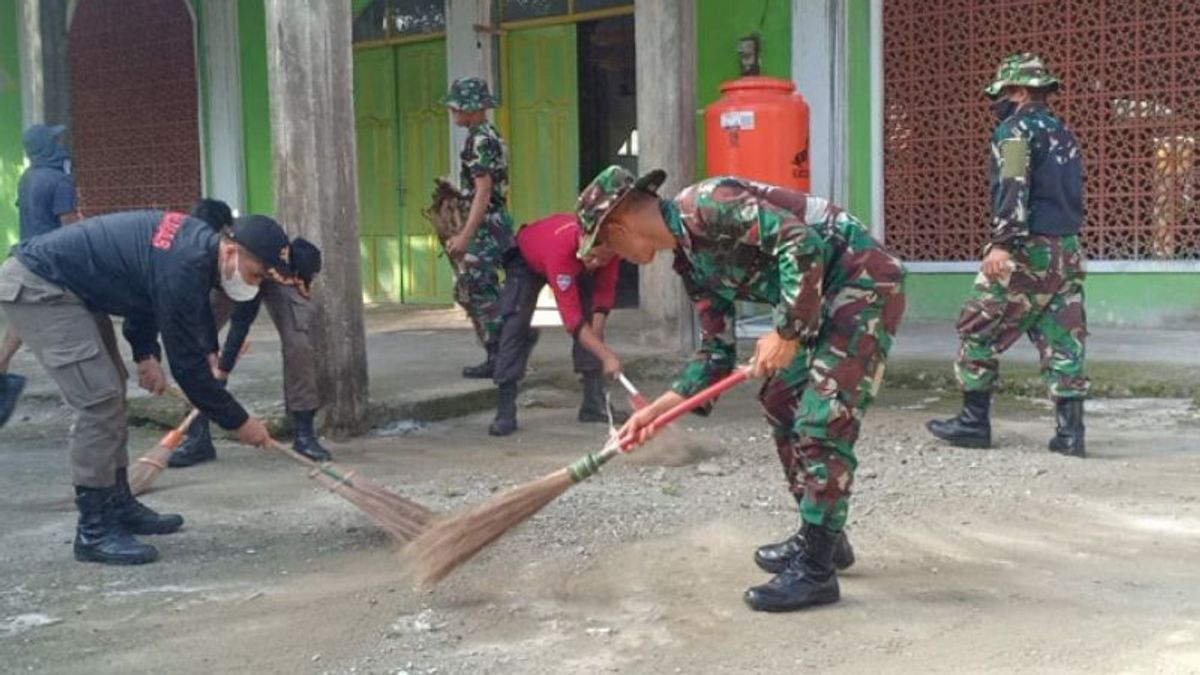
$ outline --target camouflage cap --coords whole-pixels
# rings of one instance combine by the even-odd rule
[[[487,83],[479,77],[463,77],[457,79],[453,82],[447,95],[441,99],[441,103],[451,108],[467,112],[472,112],[497,107],[498,103],[490,93]]]
[[[582,259],[593,248],[600,229],[608,215],[633,191],[637,190],[655,194],[667,177],[665,171],[658,169],[653,170],[638,178],[624,167],[613,165],[601,171],[581,193],[577,202],[576,211],[583,234],[577,252],[577,257]]]
[[[985,89],[985,93],[990,97],[997,97],[1006,86],[1022,86],[1036,88],[1058,87],[1059,79],[1047,69],[1042,58],[1038,54],[1029,52],[1011,54],[1005,57],[1000,64],[992,81]]]

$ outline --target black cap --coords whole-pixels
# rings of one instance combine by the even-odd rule
[[[255,256],[269,268],[284,274],[291,274],[291,268],[289,262],[289,240],[282,227],[272,218],[262,215],[249,215],[234,219],[230,237]]]

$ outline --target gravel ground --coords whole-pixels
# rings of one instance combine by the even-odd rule
[[[146,502],[188,516],[185,532],[156,539],[164,560],[137,570],[78,564],[69,559],[73,518],[62,447],[65,427],[61,409],[42,410],[0,434],[0,465],[6,487],[0,496],[0,656],[7,672],[508,673],[771,673],[802,669],[842,672],[1200,672],[1200,452],[1200,416],[1187,400],[1104,399],[1089,402],[1089,459],[1081,462],[1044,451],[1054,421],[1042,401],[1004,398],[997,406],[996,450],[972,451],[943,447],[925,435],[923,422],[955,408],[950,393],[888,390],[866,419],[849,530],[860,562],[841,577],[843,602],[829,608],[789,615],[757,615],[743,607],[741,591],[767,578],[750,561],[754,546],[786,534],[796,525],[794,503],[784,490],[767,428],[748,389],[729,395],[711,418],[689,418],[650,447],[615,461],[431,590],[412,587],[390,542],[352,507],[312,484],[286,460],[223,444],[217,464],[166,473]],[[553,470],[603,441],[603,428],[573,422],[574,393],[545,389],[526,393],[520,434],[499,441],[485,436],[485,414],[431,425],[397,423],[334,449],[340,461],[440,511],[476,503],[494,492]],[[135,430],[133,447],[150,447],[159,431]]]

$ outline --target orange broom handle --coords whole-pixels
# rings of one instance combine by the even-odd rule
[[[200,413],[199,409],[193,408],[191,411],[180,425],[166,432],[158,444],[165,448],[174,449],[180,444],[189,427],[199,417]]]

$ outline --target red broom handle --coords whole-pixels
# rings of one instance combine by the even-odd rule
[[[746,366],[737,369],[721,380],[698,392],[655,418],[649,425],[653,431],[661,428],[701,406],[715,399],[722,394],[742,383],[750,377],[750,368]]]

